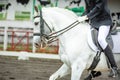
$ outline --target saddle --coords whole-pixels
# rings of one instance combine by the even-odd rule
[[[91,31],[88,32],[88,43],[91,49],[96,52],[99,51],[103,51],[98,42],[98,37],[97,39],[98,35],[98,30],[93,28],[89,30]],[[111,48],[112,50],[114,46],[112,38],[111,33],[107,36],[106,40]]]
[[[97,39],[98,35],[98,30],[97,30],[93,28],[92,30],[91,28],[91,35],[93,42],[98,48],[100,51],[103,51],[98,42],[98,37]],[[113,44],[113,41],[111,35],[111,33],[109,33],[109,34],[106,39],[106,40],[111,48],[112,50],[114,46]]]

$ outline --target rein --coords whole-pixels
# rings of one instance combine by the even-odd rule
[[[33,34],[39,36],[39,35],[43,37],[44,37],[47,42],[47,43],[51,43],[58,40],[57,37],[58,37],[68,31],[73,28],[81,22],[76,21],[74,22],[65,28],[60,30],[56,32],[54,32],[50,34],[46,35],[48,34],[43,34],[43,33],[42,29],[43,30],[42,28],[41,32],[42,31],[41,33],[35,33]],[[43,19],[42,15],[39,16],[35,16],[34,19],[38,17],[40,17],[43,22],[41,22],[39,22],[43,24],[42,25],[44,28],[43,21],[49,29],[51,33],[52,31],[52,30],[45,20]],[[41,27],[40,26],[40,28],[41,28]]]
[[[49,36],[56,37],[52,35],[59,34],[55,36],[57,37],[61,35],[74,27],[80,23],[81,22],[76,21],[74,22],[65,28],[53,33],[52,33],[47,36]]]
[[[58,37],[68,31],[73,28],[81,22],[76,21],[74,22],[65,28],[60,30],[56,32],[54,32],[48,35],[46,34],[34,33],[34,35],[40,35],[46,38],[47,40],[46,39],[47,43],[51,43],[58,40],[57,37]],[[51,33],[52,31],[52,30],[43,18],[42,18],[45,23],[49,29],[50,31]],[[40,16],[36,16],[33,18],[42,17]]]
[[[74,22],[65,28],[58,31],[50,34],[46,36],[49,38],[47,39],[51,39],[48,41],[52,42],[58,37],[64,33],[68,31],[73,28],[81,22],[76,21]]]

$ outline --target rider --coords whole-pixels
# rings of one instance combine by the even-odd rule
[[[117,65],[114,58],[112,51],[110,47],[106,41],[106,37],[107,37],[110,31],[112,23],[112,18],[111,20],[110,12],[108,8],[107,0],[85,0],[86,8],[86,10],[84,16],[78,18],[79,23],[80,22],[83,21],[88,20],[90,21],[90,25],[93,26],[91,27],[98,30],[98,42],[100,46],[102,49],[102,50],[105,54],[108,59],[109,63],[110,63],[111,69],[109,76],[109,77],[113,77],[117,75],[118,73],[117,69],[118,69]]]

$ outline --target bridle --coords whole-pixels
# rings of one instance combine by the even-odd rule
[[[32,18],[36,19],[34,18],[40,18],[41,17],[41,18],[50,31],[51,33],[52,31],[52,30],[45,20],[44,19],[40,16],[36,16]]]
[[[45,20],[42,15],[42,11],[40,11],[40,15],[39,16],[35,16],[34,19],[39,17],[40,19],[40,33],[35,33],[33,34],[41,37],[41,42],[43,42],[47,44],[49,44],[53,42],[59,40],[57,38],[64,33],[68,31],[80,23],[81,22],[76,21],[71,24],[65,28],[58,31],[54,32],[53,31]],[[44,31],[44,24],[47,26],[50,31],[50,34],[45,34]]]

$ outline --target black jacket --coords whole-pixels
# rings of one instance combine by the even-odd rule
[[[112,23],[112,20],[110,14],[110,10],[108,8],[107,0],[85,0],[86,6],[85,16],[86,15],[87,15],[90,21],[91,26],[97,28],[98,28],[102,25],[110,25],[111,27]]]

